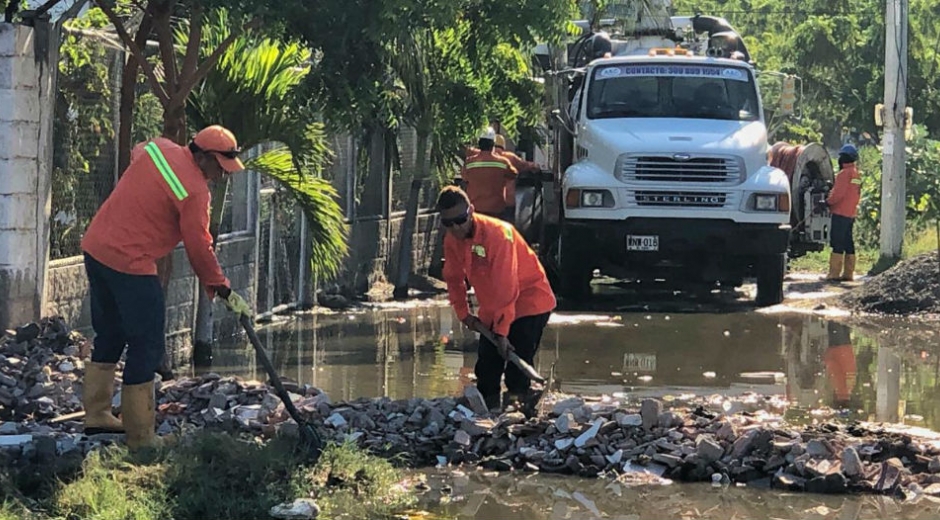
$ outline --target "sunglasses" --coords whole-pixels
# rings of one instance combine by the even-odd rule
[[[240,148],[235,150],[225,151],[209,150],[205,150],[205,152],[218,154],[229,159],[234,159],[238,158],[238,157],[241,152]]]
[[[445,218],[441,218],[441,223],[444,227],[448,227],[461,225],[465,223],[469,220],[469,210],[465,214],[460,216],[449,219]]]

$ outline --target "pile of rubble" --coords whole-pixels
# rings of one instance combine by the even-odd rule
[[[543,402],[540,417],[531,418],[514,411],[495,416],[487,412],[483,399],[474,387],[468,387],[463,396],[432,399],[393,400],[385,398],[332,403],[326,394],[314,387],[285,382],[298,409],[330,440],[353,442],[378,454],[405,455],[412,466],[465,465],[500,471],[545,472],[615,478],[626,484],[655,484],[672,480],[741,483],[815,492],[940,493],[940,433],[897,426],[888,427],[864,423],[795,427],[787,425],[778,414],[729,408],[727,401],[701,399],[672,400],[668,409],[658,400],[646,399],[637,407],[611,396],[593,399],[550,394]],[[16,451],[20,454],[86,452],[101,441],[81,435],[81,418],[67,415],[80,407],[76,382],[81,373],[82,340],[53,319],[12,333],[0,346],[0,451]],[[297,435],[298,427],[287,415],[283,405],[266,384],[211,375],[161,382],[157,390],[159,434],[210,428],[263,438]],[[756,398],[749,402],[755,407],[776,401]]]
[[[940,269],[938,269],[938,253],[932,252],[905,260],[888,270],[866,281],[864,285],[847,292],[841,296],[841,302],[850,309],[862,312],[880,314],[910,316],[908,315],[940,314]]]

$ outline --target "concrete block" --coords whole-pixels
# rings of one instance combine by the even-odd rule
[[[38,163],[34,158],[17,158],[13,159],[0,159],[0,196],[14,194],[34,194],[36,191]],[[0,150],[0,154],[4,153]]]
[[[0,195],[0,231],[5,230],[29,230],[34,232],[37,228],[37,196],[34,194],[21,194]]]
[[[20,91],[9,88],[4,88],[0,90],[0,122],[17,122],[21,121],[32,122],[38,122],[40,119],[40,106],[38,97],[32,92],[25,95]]]
[[[21,268],[32,265],[36,262],[37,233],[33,230],[5,230],[0,227],[0,267]],[[0,208],[6,203],[0,200]],[[0,291],[0,295],[5,294]]]
[[[31,27],[15,24],[8,24],[0,23],[0,57],[32,55],[33,51],[33,44],[35,36],[35,30]]]
[[[38,87],[40,75],[40,70],[31,54],[30,56],[18,56],[0,57],[0,89],[14,89],[23,93],[21,95],[27,95],[27,92],[33,92],[37,97],[39,92]]]
[[[17,159],[21,158],[34,160],[38,157],[40,124],[35,122],[2,122],[0,126],[0,159]],[[35,169],[30,173],[33,177],[38,174]]]
[[[31,268],[16,268],[0,266],[0,295],[4,295],[0,300],[0,330],[10,329],[25,323],[36,321],[40,318],[41,296],[39,292],[38,274]]]

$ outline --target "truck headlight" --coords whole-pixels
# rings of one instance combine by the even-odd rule
[[[568,191],[566,195],[566,206],[569,208],[609,208],[614,206],[614,201],[613,196],[609,190],[588,190],[575,188]]]
[[[790,212],[790,201],[788,193],[776,194],[764,194],[758,193],[752,195],[752,201],[749,208],[756,211],[779,212]]]
[[[761,211],[776,211],[777,207],[777,195],[761,195],[759,194],[755,196],[755,209]]]

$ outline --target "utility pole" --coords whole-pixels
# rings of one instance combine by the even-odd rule
[[[887,0],[886,22],[885,82],[883,152],[880,251],[882,261],[895,262],[900,258],[905,225],[905,203],[906,199],[905,176],[905,138],[904,131],[908,69],[908,26],[909,0]]]

